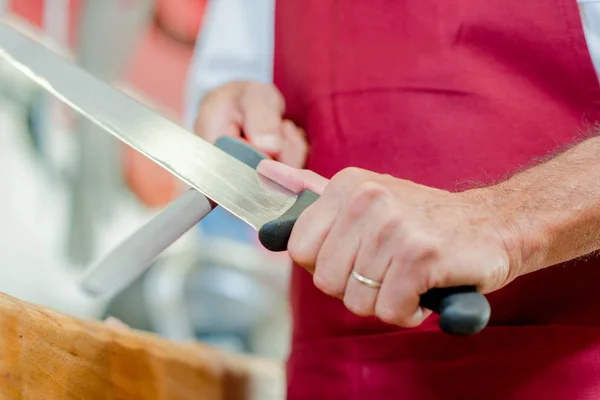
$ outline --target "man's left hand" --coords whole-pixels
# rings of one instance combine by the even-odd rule
[[[327,294],[342,299],[349,310],[360,316],[376,316],[386,322],[405,327],[413,327],[420,324],[431,312],[419,306],[420,295],[432,288],[475,285],[483,294],[501,288],[516,277],[519,250],[515,232],[507,225],[508,217],[488,201],[488,188],[454,193],[428,187],[394,177],[356,168],[347,168],[335,175],[330,181],[310,171],[295,169],[273,161],[263,161],[258,169],[261,174],[296,192],[307,189],[320,193],[321,197],[302,213],[293,230],[288,246],[288,252],[294,261],[312,273],[315,286]],[[367,278],[367,286],[360,281],[361,277]]]

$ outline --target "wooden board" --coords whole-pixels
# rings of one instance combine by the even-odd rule
[[[0,293],[0,400],[122,400],[126,399],[155,400],[183,400],[192,399],[215,400],[258,399],[284,399],[283,369],[280,363],[222,352],[207,346],[191,343],[173,343],[152,335],[98,322],[77,319]]]

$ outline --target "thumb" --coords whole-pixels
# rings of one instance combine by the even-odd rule
[[[260,85],[253,85],[248,87],[240,103],[240,108],[243,114],[243,129],[244,133],[252,144],[262,151],[272,156],[277,157],[282,150],[283,144],[281,135],[282,123],[282,116],[284,109],[284,102],[282,96],[273,88]]]
[[[321,195],[329,181],[329,180],[311,171],[303,169],[297,169],[276,161],[270,160],[262,160],[257,167],[257,172],[266,177],[274,181],[284,187],[296,193],[299,193],[304,190],[309,190]]]

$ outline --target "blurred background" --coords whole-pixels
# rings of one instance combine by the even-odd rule
[[[147,273],[123,292],[109,299],[97,299],[86,296],[77,286],[77,279],[83,271],[143,224],[185,189],[174,177],[77,115],[40,89],[17,71],[0,61],[0,291],[80,317],[98,319],[114,316],[134,328],[153,332],[173,340],[198,340],[233,350],[281,359],[287,356],[290,325],[287,298],[290,266],[286,255],[268,253],[258,245],[255,232],[219,208],[161,255]],[[188,70],[201,27],[207,0],[0,0],[0,14],[4,20],[41,33],[49,44],[95,75],[113,84],[158,112],[176,121],[182,120]]]

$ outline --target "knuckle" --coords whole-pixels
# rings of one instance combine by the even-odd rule
[[[298,175],[305,181],[308,181],[315,177],[316,174],[312,171],[308,169],[301,169],[298,171]],[[303,214],[308,210],[307,208],[307,210],[303,212]]]
[[[406,328],[411,328],[415,327],[419,325],[419,321],[413,318],[398,311],[396,308],[388,306],[384,306],[376,309],[376,316],[384,322],[388,324],[394,325]]]
[[[438,287],[441,284],[446,281],[449,271],[441,267],[440,263],[441,257],[439,248],[431,241],[419,239],[415,240],[410,240],[401,248],[397,250],[396,259],[402,264],[406,274],[414,279],[419,291],[422,292],[434,287]]]
[[[423,283],[419,286],[420,292],[425,292],[430,289],[434,288],[447,287],[446,283],[451,279],[451,275],[449,271],[443,268],[428,268],[428,270],[423,273],[424,278],[420,281]]]
[[[353,183],[359,179],[362,175],[362,170],[358,168],[354,167],[349,167],[343,169],[337,173],[332,177],[331,181],[337,183],[346,184]]]
[[[341,294],[340,292],[344,289],[341,289],[336,281],[326,274],[322,273],[317,270],[313,277],[313,282],[316,287],[324,293],[333,297],[337,297]]]
[[[400,211],[391,209],[386,213],[386,218],[382,222],[379,231],[381,235],[391,235],[391,234],[404,226],[404,215]]]
[[[348,203],[348,210],[351,216],[359,216],[365,212],[369,208],[377,204],[386,203],[388,196],[388,191],[386,187],[380,183],[372,180],[367,180],[359,185],[354,191],[351,196]]]
[[[251,82],[247,87],[243,95],[243,102],[250,104],[256,104],[257,100],[260,100],[259,104],[267,104],[271,107],[275,107],[279,110],[284,108],[285,102],[284,98],[280,91],[273,85],[260,82]]]
[[[389,324],[400,325],[403,319],[401,315],[396,308],[388,306],[378,306],[376,309],[376,316],[384,322]]]
[[[410,259],[415,263],[421,264],[425,262],[429,262],[434,261],[439,258],[440,246],[434,239],[422,235],[414,234],[407,241],[405,248],[410,254]]]
[[[421,321],[415,318],[404,318],[398,321],[397,325],[398,325],[405,328],[414,328],[420,325]]]
[[[358,316],[362,316],[364,317],[372,315],[372,311],[370,307],[363,302],[358,298],[354,296],[344,296],[344,304],[346,308],[354,314]]]
[[[293,230],[288,242],[287,251],[289,256],[296,262],[302,265],[302,261],[305,257],[304,258],[304,253],[300,246],[298,244],[295,238],[296,234]]]
[[[210,108],[213,104],[225,101],[230,98],[234,97],[235,89],[239,84],[234,83],[230,83],[218,87],[208,92],[200,102],[200,110],[202,111],[203,109]]]
[[[377,232],[374,238],[374,241],[378,247],[389,240],[393,238],[398,238],[398,232],[402,233],[403,227],[403,220],[400,214],[395,212],[391,212],[388,216],[382,223]]]
[[[312,254],[313,252],[301,241],[297,239],[298,235],[297,231],[293,231],[288,243],[288,254],[292,260],[301,266],[310,268],[314,267],[314,263]]]
[[[227,107],[227,102],[233,102],[231,92],[224,85],[207,93],[201,101],[198,108],[198,114],[196,120],[195,127],[198,128],[209,121],[214,117],[216,110],[223,107]]]
[[[363,198],[369,201],[388,196],[388,191],[387,187],[381,183],[373,180],[368,180],[358,186],[355,196],[360,199]]]
[[[301,216],[297,221],[292,231],[288,242],[287,251],[289,256],[298,264],[304,267],[314,267],[316,257],[315,255],[316,251],[312,243],[307,241],[305,232],[311,228],[305,224],[305,216]]]

